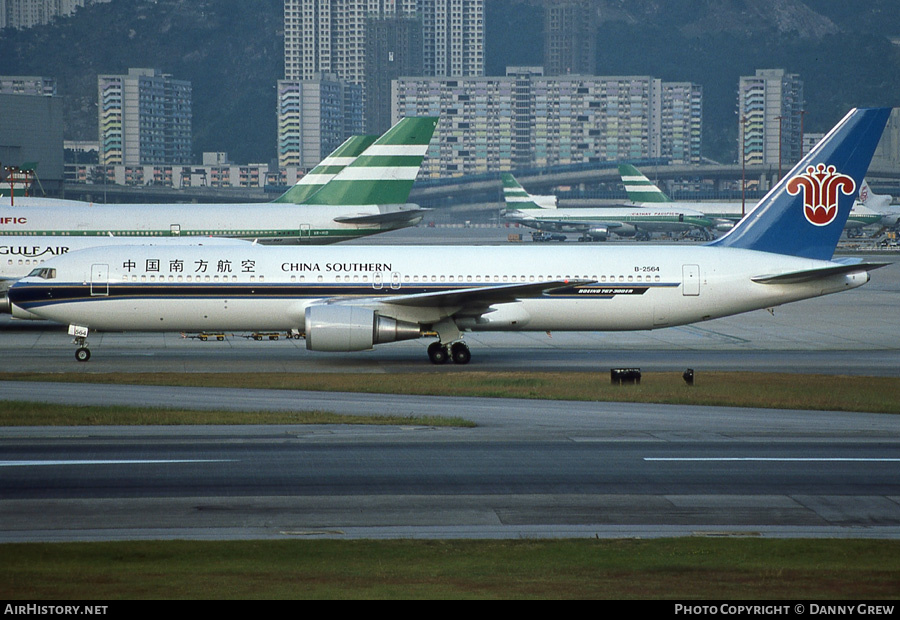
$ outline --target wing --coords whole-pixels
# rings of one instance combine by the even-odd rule
[[[542,296],[545,292],[592,283],[594,280],[576,279],[570,279],[537,283],[517,284],[508,284],[493,286],[466,288],[459,290],[434,292],[409,295],[400,295],[379,300],[381,303],[398,306],[423,307],[433,308],[454,306],[471,307],[487,307],[494,304],[509,303],[525,298],[532,298]]]

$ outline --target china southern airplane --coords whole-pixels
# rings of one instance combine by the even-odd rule
[[[855,288],[869,281],[869,270],[883,265],[831,259],[843,226],[887,121],[890,109],[858,109],[850,112],[732,231],[705,245],[616,246],[574,245],[548,248],[529,246],[432,246],[218,247],[122,246],[73,252],[47,261],[9,289],[14,312],[27,312],[68,325],[78,344],[76,359],[90,358],[86,340],[90,330],[184,331],[297,330],[305,336],[307,349],[314,351],[363,351],[382,343],[437,336],[427,349],[432,363],[468,363],[472,354],[461,338],[466,331],[647,330],[703,321]]]
[[[664,204],[681,206],[699,211],[712,221],[715,229],[722,231],[730,230],[744,215],[742,202],[696,202],[674,201],[670,198],[635,167],[629,164],[620,164],[619,171],[630,201],[642,207],[659,206]],[[864,180],[859,192],[860,198],[855,201],[844,227],[847,231],[880,223],[885,214],[871,208],[867,202],[872,196]],[[879,206],[883,196],[876,196]]]
[[[541,231],[581,233],[580,241],[602,241],[607,239],[610,233],[625,237],[640,236],[648,237],[655,232],[672,232],[681,233],[712,226],[712,222],[702,213],[675,205],[645,207],[561,208],[549,208],[540,202],[540,197],[529,194],[510,173],[502,173],[501,177],[506,207],[504,219]]]
[[[32,207],[0,207],[0,236],[29,235],[51,235],[137,237],[216,236],[240,238],[275,244],[326,244],[414,225],[423,219],[424,209],[406,202],[437,123],[435,117],[409,117],[402,120],[359,153],[359,148],[367,144],[366,137],[348,141],[284,196],[274,203],[242,204],[139,205],[99,205]]]
[[[48,259],[74,251],[90,248],[120,245],[159,245],[164,244],[181,245],[248,245],[252,242],[231,238],[205,237],[104,237],[72,236],[9,236],[0,238],[0,314],[10,314],[11,306],[6,295],[10,286],[17,280],[25,276]]]

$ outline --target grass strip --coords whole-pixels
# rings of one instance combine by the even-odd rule
[[[895,599],[900,595],[900,540],[730,539],[680,538],[676,539],[586,539],[494,541],[420,541],[312,540],[201,542],[189,541],[152,541],[93,543],[12,544],[0,546],[0,599],[115,601],[137,599],[606,599],[790,600]]]
[[[422,426],[461,427],[475,427],[474,423],[460,418],[432,416],[364,416],[344,415],[321,411],[306,412],[278,411],[263,411],[253,412],[218,410],[190,410],[144,407],[63,405],[49,403],[10,401],[0,401],[0,426],[87,426],[110,425],[188,425],[323,424]]]
[[[453,372],[376,373],[0,373],[0,380],[20,380],[204,387],[256,388],[400,394],[596,401],[643,402],[649,403],[817,410],[859,411],[883,413],[900,413],[900,393],[897,389],[897,379],[892,377],[874,377],[741,372],[697,372],[693,386],[688,386],[677,372],[643,373],[640,385],[612,385],[608,372],[553,373],[549,372]]]

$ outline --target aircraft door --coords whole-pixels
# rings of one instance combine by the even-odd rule
[[[299,235],[301,239],[309,239],[311,236],[311,228],[310,224],[301,224],[299,228]]]
[[[401,285],[400,274],[397,272],[392,272],[391,277],[391,289],[395,290],[400,289]]]
[[[93,264],[91,268],[91,296],[108,296],[109,292],[109,268],[107,264]]]
[[[698,296],[700,293],[700,282],[699,265],[683,265],[683,296]]]
[[[373,281],[372,285],[375,290],[380,290],[384,287],[383,277],[381,273],[375,273],[373,277]]]
[[[170,234],[173,236],[179,236],[181,232],[181,228],[179,224],[171,224],[170,227]]]

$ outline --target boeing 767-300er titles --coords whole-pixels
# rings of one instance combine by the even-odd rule
[[[831,260],[837,241],[889,115],[890,109],[860,109],[851,111],[730,233],[705,245],[598,247],[594,245],[554,246],[553,250],[528,246],[438,246],[218,247],[118,247],[75,252],[50,260],[9,289],[13,307],[69,325],[79,345],[76,359],[89,358],[86,340],[89,330],[187,331],[232,330],[297,330],[305,335],[307,348],[314,351],[363,351],[379,344],[437,334],[428,351],[431,361],[467,363],[471,355],[461,336],[465,331],[646,330],[703,321],[854,288],[868,282],[870,270],[881,265]]]
[[[0,236],[70,236],[121,237],[224,236],[277,244],[325,244],[415,225],[422,219],[425,210],[407,201],[437,123],[436,117],[409,117],[403,119],[374,142],[365,135],[349,140],[283,196],[272,203],[165,205],[88,205],[0,207]]]

